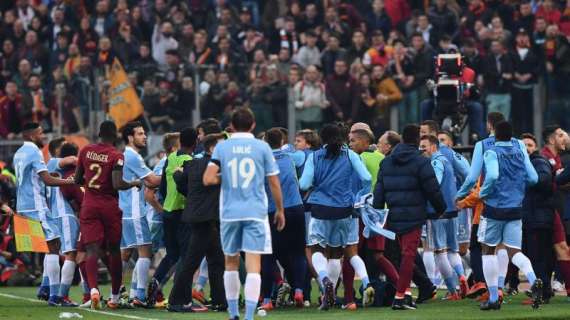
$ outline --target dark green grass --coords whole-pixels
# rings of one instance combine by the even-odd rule
[[[265,317],[256,317],[256,319],[300,319],[304,320],[321,319],[333,320],[342,319],[434,319],[438,320],[455,319],[570,319],[570,303],[566,303],[566,297],[556,297],[547,305],[542,306],[537,310],[532,310],[530,306],[521,305],[524,295],[520,294],[513,297],[508,297],[501,311],[480,312],[477,303],[472,300],[466,300],[455,302],[450,302],[435,300],[419,306],[418,310],[412,311],[393,311],[388,308],[378,308],[360,309],[356,312],[352,312],[336,309],[326,312],[319,312],[315,306],[303,309],[286,308],[271,312]],[[103,313],[96,313],[77,308],[58,308],[48,307],[46,303],[13,298],[6,295],[35,300],[35,294],[36,288],[24,287],[16,288],[0,287],[0,319],[31,319],[35,320],[52,319],[58,319],[61,312],[75,312],[81,314],[84,319],[105,319],[109,320],[118,319],[169,319],[227,319],[227,315],[223,313],[191,314],[177,314],[169,313],[164,310],[141,310],[143,309],[114,311],[103,309]],[[79,288],[72,288],[72,297],[77,301],[81,300]],[[103,294],[108,294],[109,286],[105,286],[101,289]],[[440,296],[444,294],[440,291]]]

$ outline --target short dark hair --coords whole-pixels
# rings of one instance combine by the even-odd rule
[[[411,144],[417,146],[419,145],[419,138],[420,128],[418,125],[414,124],[409,124],[404,127],[402,134],[402,137],[403,143],[407,144]]]
[[[535,144],[538,144],[536,137],[532,134],[530,133],[523,133],[521,136],[521,140],[524,139],[528,139],[532,140]]]
[[[489,112],[487,116],[487,121],[494,130],[499,122],[505,121],[505,118],[503,114],[499,112]]]
[[[129,142],[128,136],[134,136],[134,134],[135,128],[142,127],[143,127],[142,123],[138,121],[132,121],[128,123],[127,123],[123,129],[122,132],[122,137],[125,144],[128,144]]]
[[[25,123],[22,128],[22,132],[27,132],[35,130],[39,128],[40,126],[40,124],[35,122],[27,122],[29,123]]]
[[[218,142],[220,140],[224,140],[227,138],[225,134],[219,133],[212,133],[214,134],[209,134],[205,137],[203,142],[204,146],[204,148],[207,152],[212,146],[215,146]]]
[[[435,146],[439,148],[439,141],[436,136],[430,135],[423,135],[422,137],[421,135],[420,141],[426,140],[430,142],[431,145],[437,145]]]
[[[497,141],[510,141],[512,137],[513,133],[512,125],[508,122],[506,121],[502,121],[498,123],[497,122],[495,129],[495,136]]]
[[[400,135],[396,132],[391,130],[385,133],[386,135],[386,139],[389,145],[393,148],[398,144],[401,143],[402,139]]]
[[[370,144],[374,143],[374,137],[372,133],[370,131],[362,129],[358,129],[353,131],[350,133],[356,136],[360,139],[364,139],[368,141],[369,145]]]
[[[245,131],[249,131],[255,122],[255,118],[253,112],[248,108],[242,107],[244,108],[239,108],[235,110],[232,114],[231,119],[231,123],[235,130],[243,132]]]
[[[196,129],[200,129],[201,128],[204,132],[205,136],[213,133],[221,133],[222,131],[219,121],[213,118],[208,118],[199,123]]]
[[[64,137],[60,137],[51,140],[48,145],[48,150],[51,156],[54,157],[58,157],[57,153],[56,155],[56,150],[62,146],[65,142],[65,138]]]
[[[549,125],[544,128],[542,133],[543,139],[545,144],[548,144],[549,142],[550,137],[559,129],[562,128],[558,125]]]
[[[439,129],[439,125],[436,121],[432,120],[426,120],[421,123],[422,126],[426,126],[429,128],[430,132],[437,134],[437,133]]]
[[[454,139],[452,135],[449,131],[445,130],[441,130],[437,132],[437,135],[443,134],[447,136],[453,141],[454,141]]]
[[[315,149],[320,147],[320,138],[318,134],[318,133],[313,130],[309,129],[305,129],[298,131],[295,136],[300,136],[304,138],[306,142],[307,143],[313,148]]]
[[[106,120],[101,123],[98,136],[102,139],[106,141],[113,141],[117,139],[117,128],[114,122],[109,120]]]
[[[61,147],[60,153],[60,157],[63,158],[70,156],[77,156],[79,150],[78,146],[74,143],[68,142],[69,143],[64,143]]]
[[[282,131],[278,128],[272,128],[265,132],[264,140],[267,142],[272,149],[279,149],[283,144],[284,135],[283,135]]]
[[[196,146],[197,138],[197,132],[193,127],[188,127],[183,129],[180,133],[180,143],[182,147],[190,148],[194,148]]]
[[[422,38],[423,41],[423,37],[422,33],[416,31],[412,33],[410,37],[410,39],[412,39],[416,37],[418,37]]]

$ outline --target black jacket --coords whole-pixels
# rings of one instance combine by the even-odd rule
[[[527,189],[525,197],[523,201],[523,224],[525,228],[530,229],[548,228],[551,229],[553,224],[553,217],[555,212],[554,191],[554,177],[552,171],[552,167],[549,161],[537,152],[529,156],[538,176],[538,180],[537,184]]]
[[[433,206],[438,216],[446,210],[446,205],[433,169],[429,159],[421,156],[416,146],[408,144],[398,144],[391,153],[382,161],[374,194],[374,200],[373,207],[378,208],[384,208],[386,204],[390,211],[388,217],[388,229],[400,234],[422,226],[427,220],[427,200]]]
[[[202,177],[207,167],[211,157],[207,155],[202,158],[195,159],[184,162],[183,171],[174,173],[174,179],[176,183],[178,192],[186,195],[187,204],[182,215],[182,222],[187,223],[199,223],[219,220],[219,204],[220,186],[204,186]]]
[[[484,61],[485,70],[483,75],[486,89],[488,93],[493,94],[506,94],[510,92],[511,84],[511,80],[504,79],[502,74],[514,74],[512,57],[508,54],[503,54],[499,59],[501,66],[500,72],[497,68],[496,58],[493,54],[489,54]]]

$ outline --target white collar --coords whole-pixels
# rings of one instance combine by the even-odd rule
[[[34,143],[30,141],[24,141],[24,145],[25,145],[31,146],[37,149],[39,149],[39,147]]]
[[[255,138],[252,133],[246,132],[236,132],[231,134],[230,138],[249,138],[253,139]]]

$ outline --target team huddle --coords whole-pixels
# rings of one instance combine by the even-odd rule
[[[557,127],[545,130],[545,147],[540,156],[534,136],[525,133],[520,141],[512,136],[512,127],[500,113],[490,113],[486,121],[490,136],[476,144],[471,162],[452,149],[453,138],[433,121],[404,127],[402,135],[388,130],[377,141],[367,124],[357,123],[348,128],[340,124],[326,124],[318,133],[305,129],[295,133],[295,145],[288,144],[288,130],[275,127],[254,137],[255,118],[249,109],[238,109],[232,114],[230,127],[223,133],[216,120],[205,120],[200,126],[164,136],[165,155],[151,171],[141,155],[147,140],[142,124],[131,121],[120,132],[125,151],[121,152],[117,145],[118,130],[112,121],[101,123],[98,142],[81,148],[62,139],[53,139],[48,146],[51,158],[46,165],[41,152],[45,135],[37,123],[26,124],[23,134],[26,141],[13,157],[18,185],[17,213],[41,222],[48,246],[38,296],[51,306],[78,307],[68,296],[77,266],[81,273],[84,307],[110,309],[165,306],[170,312],[228,311],[231,320],[240,319],[240,305],[245,305],[245,319],[253,319],[255,311],[266,312],[282,306],[310,307],[312,278],[318,283],[320,310],[327,310],[340,304],[346,310],[390,304],[393,310],[412,310],[436,297],[439,284],[448,288],[444,301],[478,298],[481,310],[500,310],[509,263],[520,269],[529,284],[527,303],[535,307],[551,299],[550,279],[555,258],[566,284],[570,285],[570,254],[561,221],[552,200],[557,185],[570,182],[570,170],[562,170],[560,156],[567,134]],[[110,298],[103,300],[98,279],[100,262],[106,266],[111,280]],[[123,272],[131,259],[135,261],[129,293],[123,285]],[[150,278],[153,257],[159,248],[166,248],[166,254]],[[167,300],[161,290],[173,273],[173,287]],[[412,298],[411,280],[419,290],[416,299]],[[344,288],[344,298],[336,297],[341,281]],[[210,299],[205,298],[204,287],[209,281]],[[355,275],[360,279],[360,290],[355,290]],[[61,267],[60,256],[66,257]]]

